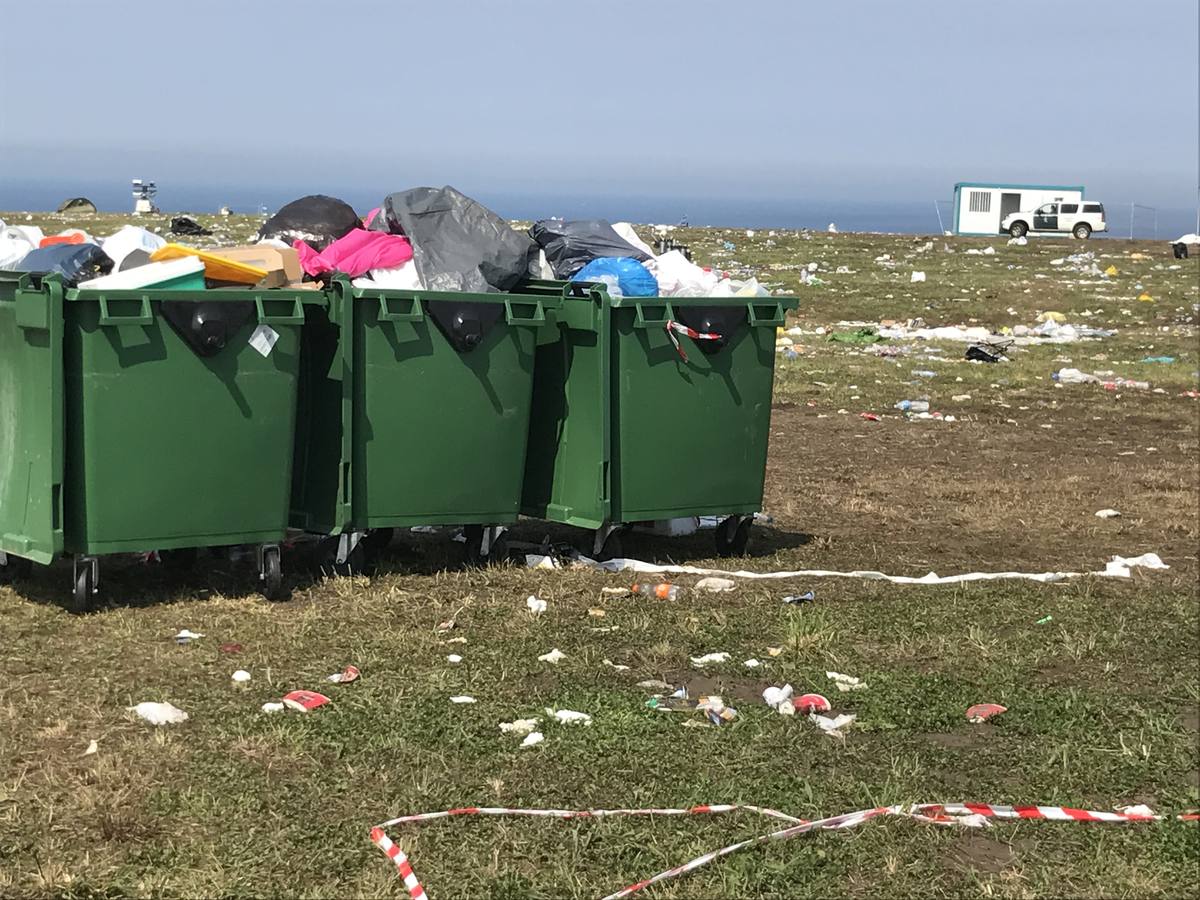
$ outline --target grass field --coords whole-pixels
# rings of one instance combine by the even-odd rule
[[[1165,242],[1039,240],[1011,248],[1004,240],[699,229],[676,232],[706,264],[748,273],[800,297],[794,358],[779,358],[764,509],[774,523],[757,528],[747,559],[713,560],[711,532],[674,540],[629,535],[627,556],[724,568],[874,570],[907,575],[985,571],[1096,571],[1112,556],[1156,552],[1172,568],[1120,578],[915,587],[841,578],[742,583],[730,594],[697,593],[689,576],[676,602],[604,594],[633,578],[581,570],[463,569],[461,547],[444,535],[401,535],[373,577],[316,581],[294,571],[289,603],[261,601],[248,571],[224,563],[182,574],[134,563],[107,568],[103,608],[82,618],[64,612],[69,563],[0,592],[0,888],[4,896],[406,896],[394,870],[366,838],[373,824],[396,815],[470,805],[577,808],[751,802],[809,819],[882,804],[936,801],[1057,804],[1103,810],[1142,802],[1167,815],[1200,806],[1199,414],[1200,259],[1174,261]],[[893,819],[748,850],[647,891],[653,897],[768,897],[886,895],[1186,896],[1200,888],[1200,830],[1194,822],[1119,826],[1024,821],[971,831]],[[600,896],[700,853],[773,828],[766,820],[736,816],[579,822],[464,818],[392,829],[432,896],[551,897]],[[842,321],[1031,327],[1043,311],[1062,312],[1070,323],[1117,330],[1108,339],[1013,348],[1009,363],[965,363],[963,343],[898,340],[866,347],[827,341]],[[804,717],[781,718],[758,699],[764,686],[787,683],[828,695],[837,710],[858,715],[843,741],[823,736]],[[647,710],[645,678],[722,695],[740,715],[722,728],[685,727],[690,716]],[[294,688],[326,689],[333,703],[308,715],[260,713],[260,705]],[[1050,375],[1065,366],[1151,382],[1151,391],[1055,384]],[[126,705],[165,699],[191,714],[188,723],[156,729],[125,714]],[[525,750],[498,723],[541,715],[545,742]],[[1119,274],[1096,279],[1050,262],[1084,249]],[[956,421],[906,419],[893,404],[923,397]],[[116,218],[40,216],[32,221],[109,233]],[[965,707],[989,700],[1009,707],[988,725],[968,724]],[[546,722],[547,706],[590,713],[590,728]],[[864,678],[867,690],[837,694],[827,669]],[[218,221],[224,243],[246,238],[256,221]],[[730,662],[696,670],[688,657],[726,651]],[[363,672],[353,685],[323,681],[349,663]],[[815,261],[822,286],[801,286],[800,268]],[[546,526],[523,522],[515,535],[538,542]],[[183,627],[207,636],[184,647],[171,639]],[[815,602],[785,606],[782,596],[810,590]],[[531,593],[549,604],[541,617],[525,609]],[[686,460],[663,460],[664,478],[686,469]],[[554,647],[567,655],[555,666],[536,659]],[[229,680],[237,667],[253,673],[245,686]]]

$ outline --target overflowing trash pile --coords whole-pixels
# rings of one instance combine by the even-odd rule
[[[628,224],[594,220],[543,219],[524,233],[481,204],[450,186],[421,187],[389,194],[362,219],[344,200],[322,195],[304,196],[285,205],[261,225],[253,245],[200,249],[173,242],[144,228],[129,224],[103,239],[74,228],[49,236],[36,226],[0,224],[0,270],[59,274],[66,285],[79,288],[132,289],[147,287],[190,289],[237,287],[267,288],[316,288],[337,273],[351,278],[355,287],[488,293],[509,291],[528,279],[603,283],[613,297],[756,297],[770,294],[754,277],[743,280],[692,262],[687,248],[661,241],[658,254]],[[172,236],[204,237],[213,234],[190,217],[176,216],[168,229]]]

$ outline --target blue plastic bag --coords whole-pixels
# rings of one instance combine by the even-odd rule
[[[575,282],[599,282],[615,277],[621,296],[638,297],[655,297],[659,295],[659,287],[656,279],[641,263],[631,258],[620,257],[616,258],[600,258],[593,260],[577,272],[571,280]]]

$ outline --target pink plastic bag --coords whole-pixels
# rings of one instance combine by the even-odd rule
[[[376,268],[393,268],[413,258],[412,245],[405,237],[379,232],[356,229],[328,245],[320,254],[303,241],[294,241],[293,248],[297,251],[302,268],[310,276],[332,271],[341,272],[351,277],[356,277]]]

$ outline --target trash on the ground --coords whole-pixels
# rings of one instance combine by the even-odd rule
[[[84,756],[98,754],[98,742],[94,739],[92,739],[83,753]]]
[[[859,417],[867,421],[877,422],[880,421],[880,416],[877,414],[869,412],[863,412],[859,414]]]
[[[555,710],[548,707],[546,710],[547,714],[553,716],[560,724],[579,725],[583,725],[587,726],[592,724],[592,717],[585,713],[567,709],[563,709]]]
[[[627,596],[632,593],[629,589],[621,587],[603,587],[601,590],[601,594],[605,596]]]
[[[1152,808],[1144,804],[1134,804],[1136,805],[1119,806],[1115,807],[1116,811],[1122,815],[1134,817],[1154,817],[1155,814]]]
[[[187,713],[168,702],[152,702],[146,701],[131,707],[127,707],[127,711],[131,712],[153,725],[177,724],[186,721],[189,717]]]
[[[734,590],[737,586],[735,581],[723,578],[710,576],[702,579],[696,583],[695,587],[700,590],[711,592],[725,592]]]
[[[537,727],[540,722],[540,718],[530,718],[526,719],[519,719],[509,722],[503,722],[499,724],[499,728],[502,733],[513,734],[520,736],[526,735],[536,730]]]
[[[821,713],[830,711],[832,707],[829,700],[822,695],[813,693],[806,693],[793,700],[792,704],[796,712],[802,714]]]
[[[784,647],[768,647],[767,650],[768,655],[772,657],[777,657],[782,654]]]
[[[926,282],[926,274],[922,271],[912,271],[910,279],[911,283]]]
[[[1007,708],[1001,705],[992,703],[983,703],[973,705],[966,710],[966,716],[969,721],[974,724],[979,724],[993,717],[1001,714],[1007,712]]]
[[[1105,269],[1103,274],[1110,277],[1118,275],[1119,271],[1115,265],[1111,264]]]
[[[1010,238],[1008,242],[1007,242],[1009,246],[1024,246],[1028,243],[1028,239],[1024,236]]]
[[[1150,390],[1150,382],[1126,379],[1118,376],[1102,376],[1098,374],[1087,374],[1078,369],[1067,367],[1052,374],[1052,379],[1059,384],[1097,384],[1111,391],[1123,389]]]
[[[183,215],[172,217],[169,224],[168,231],[172,234],[186,236],[210,236],[213,232],[203,226],[193,218]]]
[[[736,709],[726,706],[720,696],[713,695],[700,697],[695,710],[702,712],[710,723],[718,726],[733,721],[737,716]]]
[[[445,633],[454,629],[456,624],[454,619],[452,618],[436,624],[435,632],[440,633]]]
[[[632,587],[632,592],[638,594],[662,600],[676,600],[679,594],[679,587],[666,582],[656,584],[648,583],[635,583]]]
[[[611,626],[593,627],[589,630],[593,633],[598,633],[598,634],[615,632],[620,630],[619,626],[613,625]]]
[[[827,340],[833,342],[856,344],[872,344],[887,340],[882,336],[874,328],[864,327],[851,331],[844,331],[832,332],[828,335]]]
[[[731,657],[728,652],[713,652],[697,657],[691,657],[691,664],[695,667],[701,667],[712,664],[718,664],[726,662]]]
[[[539,731],[533,731],[525,736],[520,745],[522,747],[530,747],[539,744],[544,741],[544,734]]]
[[[297,712],[306,713],[316,709],[330,702],[330,698],[320,693],[304,690],[294,690],[281,698],[284,705]]]
[[[594,618],[604,618],[608,615],[605,609],[594,607],[588,608],[588,615]]]
[[[550,651],[537,657],[539,661],[556,664],[567,656],[556,648],[555,648]]]
[[[815,592],[809,591],[799,595],[789,595],[782,598],[783,604],[796,605],[815,601]]]
[[[342,672],[327,676],[326,680],[333,683],[349,683],[357,680],[360,676],[360,672],[358,668],[352,665],[347,665]]]
[[[243,650],[243,644],[236,642],[228,642],[221,644],[219,649],[223,653],[231,655],[240,654]]]
[[[526,601],[526,605],[530,612],[535,615],[544,613],[547,609],[547,602],[531,594]]]
[[[446,656],[447,662],[451,664],[460,664],[463,660],[463,656],[456,654],[450,654]]]
[[[844,737],[844,729],[856,720],[856,714],[840,714],[835,717],[830,717],[816,713],[809,713],[809,720],[818,726],[825,735],[839,738]]]
[[[174,637],[175,642],[181,645],[185,645],[199,639],[203,638],[205,634],[193,632],[188,629],[181,629]]]
[[[286,707],[282,702],[265,702],[261,708],[262,712],[267,713],[275,713],[284,711]]]
[[[835,685],[839,691],[846,692],[863,690],[868,687],[867,683],[856,677],[832,671],[826,671],[826,677],[835,682]]]
[[[762,666],[762,662],[756,658],[751,658],[744,661],[743,666],[747,668],[758,668]]]
[[[1035,624],[1040,625],[1047,624],[1053,621],[1053,615],[1047,615],[1037,620],[1036,620]]]
[[[898,401],[893,407],[903,412],[928,412],[930,403],[926,400],[906,400]]]
[[[1141,361],[1144,363],[1153,363],[1170,364],[1175,362],[1175,357],[1167,356],[1154,356],[1152,357],[1146,357]]]
[[[776,710],[782,714],[789,715],[793,714],[795,710],[792,704],[793,690],[791,684],[786,684],[781,687],[769,686],[761,694],[766,705]]]
[[[969,345],[964,355],[967,360],[994,364],[1008,361],[1007,351],[1013,343],[1012,339],[1007,341],[981,341]]]
[[[250,681],[252,677],[250,672],[242,669],[232,672],[231,680],[237,683],[245,683]]]
[[[1109,508],[1105,508],[1097,511],[1094,515],[1099,518],[1106,519],[1121,517],[1121,513],[1117,510]]]
[[[617,664],[608,659],[603,659],[603,664],[617,671],[630,671],[630,666],[621,664]]]
[[[457,695],[449,698],[451,703],[461,705],[475,704],[477,702],[475,698],[468,695]]]
[[[670,683],[656,679],[649,679],[638,682],[637,686],[644,689],[659,691],[668,690],[673,687]]]

